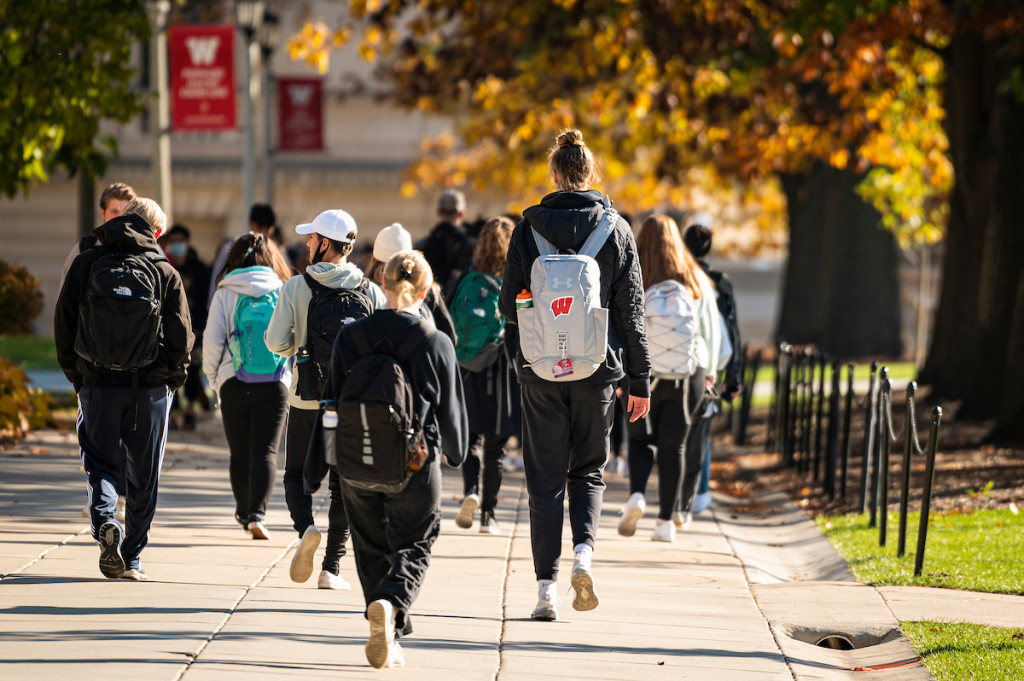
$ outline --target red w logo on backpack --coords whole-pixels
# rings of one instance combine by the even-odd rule
[[[573,297],[569,296],[556,299],[551,303],[551,308],[555,317],[569,313],[573,302]]]

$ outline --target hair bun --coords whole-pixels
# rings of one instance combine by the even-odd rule
[[[560,134],[557,138],[557,143],[558,147],[573,146],[583,146],[583,135],[578,129],[571,129]]]

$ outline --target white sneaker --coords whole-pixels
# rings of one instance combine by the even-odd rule
[[[372,666],[378,669],[404,666],[404,654],[400,646],[395,639],[395,613],[393,604],[384,598],[371,602],[367,608],[367,616],[370,626],[370,633],[368,641],[365,647],[365,654],[368,661]]]
[[[558,599],[556,586],[557,582],[550,580],[538,580],[538,603],[531,615],[531,619],[542,621],[557,621],[558,617]]]
[[[693,514],[698,514],[709,508],[712,502],[712,497],[710,492],[705,492],[697,495],[694,499],[692,509]]]
[[[577,552],[574,557],[573,567],[571,577],[571,584],[575,592],[575,597],[573,603],[573,609],[580,611],[587,611],[595,609],[599,604],[599,599],[594,589],[593,578],[590,571],[591,553],[587,552]]]
[[[674,523],[670,521],[666,521],[655,525],[651,539],[654,541],[671,543],[675,541],[676,535],[676,527]]]
[[[493,513],[485,513],[482,514],[480,524],[480,533],[495,535],[500,535],[501,533],[500,527],[494,518]]]
[[[327,570],[322,570],[318,578],[318,589],[347,590],[351,589],[350,583],[338,574],[337,575]]]
[[[289,574],[292,581],[302,584],[310,578],[314,570],[314,556],[322,537],[321,533],[316,527],[311,525],[304,532],[290,564]]]
[[[253,538],[257,540],[268,540],[271,538],[271,534],[262,521],[253,521],[248,524],[248,529]]]
[[[125,517],[126,501],[124,496],[119,496],[115,506],[115,516],[117,520],[123,523],[125,522]]]
[[[690,512],[675,511],[672,516],[672,521],[676,528],[680,530],[688,527],[692,524],[693,514]]]
[[[635,534],[637,523],[643,515],[646,507],[644,496],[641,492],[636,492],[631,495],[621,510],[622,518],[618,525],[618,533],[623,536],[630,537]]]
[[[473,524],[473,519],[480,502],[479,496],[475,494],[470,494],[463,499],[461,507],[454,521],[458,527],[466,529],[471,528]]]

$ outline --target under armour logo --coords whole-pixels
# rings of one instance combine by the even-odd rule
[[[573,302],[573,297],[564,297],[556,299],[551,303],[551,308],[555,317],[569,313]]]
[[[557,290],[565,290],[571,288],[574,282],[571,277],[560,278],[561,277],[551,277],[551,288]]]

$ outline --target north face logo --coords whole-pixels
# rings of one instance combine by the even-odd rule
[[[573,302],[573,297],[569,296],[556,299],[551,303],[551,308],[555,317],[569,313]]]
[[[118,295],[128,297],[132,297],[132,291],[130,288],[123,286],[119,286],[114,288],[113,292]]]

